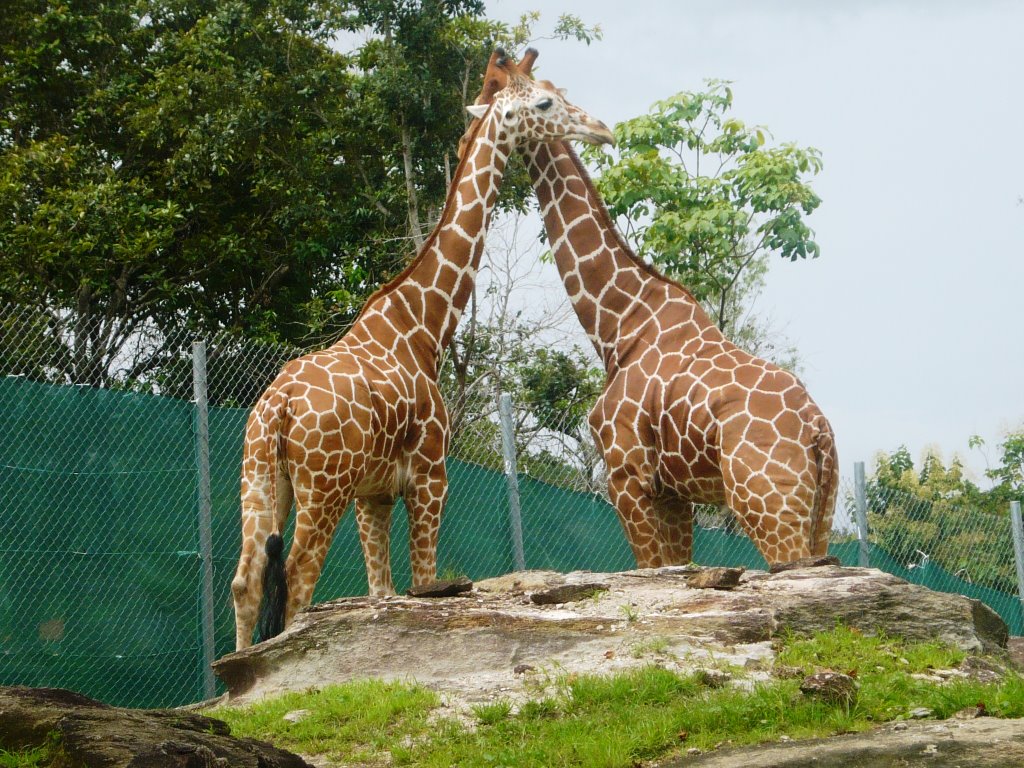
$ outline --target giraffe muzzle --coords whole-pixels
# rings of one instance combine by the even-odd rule
[[[602,121],[594,120],[576,125],[574,130],[567,138],[579,140],[596,145],[607,144],[614,146],[616,142],[614,136],[609,128]]]

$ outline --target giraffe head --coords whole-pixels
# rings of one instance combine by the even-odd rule
[[[467,111],[475,118],[459,144],[459,157],[463,154],[469,136],[473,134],[477,122],[492,114],[513,141],[551,141],[563,139],[577,139],[596,144],[615,142],[607,126],[567,100],[564,89],[557,88],[548,81],[534,81],[529,74],[537,52],[529,48],[524,59],[524,65],[518,65],[499,48],[492,54],[485,77],[484,88],[474,105],[467,106]]]

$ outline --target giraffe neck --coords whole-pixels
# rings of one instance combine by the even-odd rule
[[[631,343],[634,334],[644,331],[646,321],[667,305],[671,305],[673,326],[692,328],[692,335],[717,334],[717,330],[699,304],[685,288],[660,274],[637,257],[623,240],[578,157],[565,142],[524,144],[521,150],[537,195],[553,257],[577,316],[608,371],[615,365],[625,344]]]
[[[435,371],[440,356],[451,340],[461,315],[472,293],[487,230],[512,145],[511,139],[492,110],[479,125],[454,175],[439,222],[415,258],[403,272],[371,296],[347,337],[358,343],[379,345],[393,351],[406,344],[425,367]]]

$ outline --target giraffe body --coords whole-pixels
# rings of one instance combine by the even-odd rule
[[[692,556],[693,504],[727,504],[768,562],[774,564],[825,553],[837,489],[837,465],[832,428],[801,382],[792,374],[735,346],[723,336],[689,292],[641,261],[624,242],[576,154],[563,142],[529,143],[520,148],[535,187],[554,259],[576,314],[604,364],[607,381],[589,416],[590,429],[607,466],[609,495],[640,567],[687,563]],[[537,52],[529,50],[519,71],[527,75]]]
[[[508,158],[519,142],[567,137],[593,141],[611,141],[609,129],[570,103],[556,90],[511,73],[501,89],[493,79],[487,83],[494,102],[490,108],[470,108],[478,119],[469,130],[439,223],[411,265],[370,298],[351,329],[334,346],[289,362],[255,405],[247,424],[242,473],[242,552],[232,585],[236,623],[236,649],[249,646],[259,610],[268,550],[279,551],[279,539],[294,500],[296,512],[295,534],[287,560],[283,627],[310,601],[339,519],[353,499],[370,595],[395,594],[390,565],[389,538],[393,503],[402,496],[408,512],[413,584],[420,585],[435,580],[438,531],[447,494],[448,417],[437,384],[438,364],[472,292],[487,227]]]
[[[530,145],[525,151],[556,263],[577,314],[606,367],[606,384],[589,417],[591,430],[608,468],[609,494],[641,568],[688,562],[692,555],[693,504],[726,504],[734,511],[740,523],[771,565],[825,553],[835,499],[837,467],[831,426],[796,376],[740,349],[724,337],[688,291],[641,262],[623,242],[576,155],[562,143]]]

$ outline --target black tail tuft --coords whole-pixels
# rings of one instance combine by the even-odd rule
[[[265,544],[265,552],[271,560],[276,559],[280,559],[283,552],[283,537],[278,534],[271,534],[268,538]]]
[[[284,629],[285,608],[287,600],[287,587],[283,555],[283,538],[278,534],[271,534],[266,541],[265,548],[267,559],[263,579],[263,599],[261,604],[258,628],[260,641],[266,640],[280,634]]]

